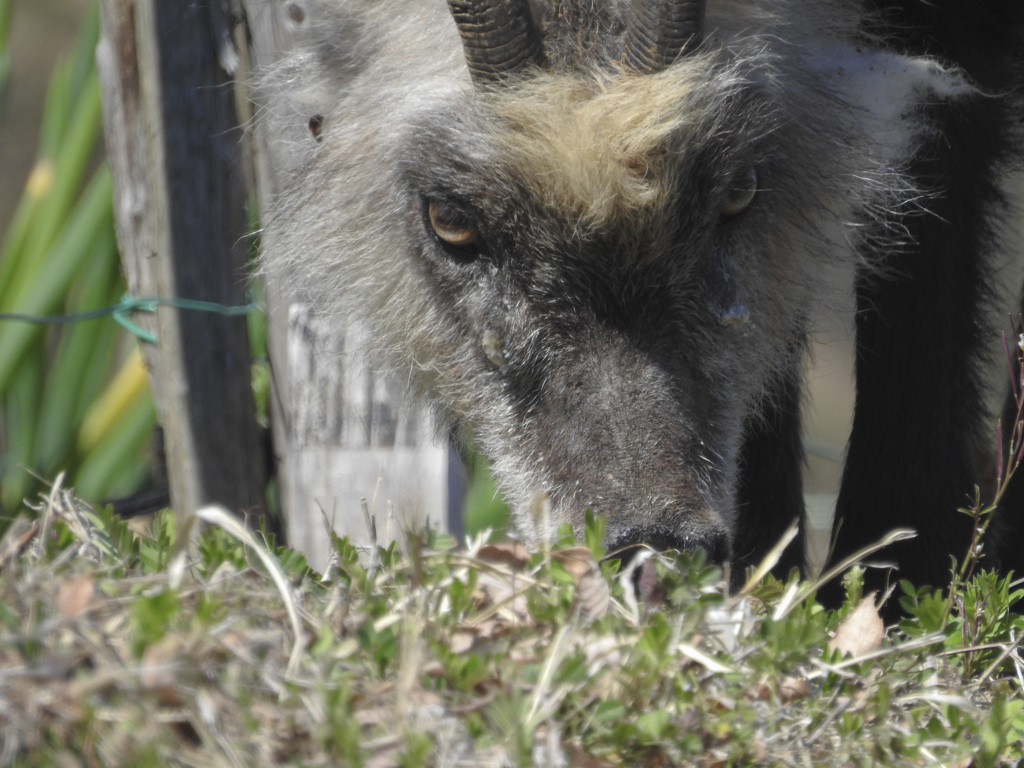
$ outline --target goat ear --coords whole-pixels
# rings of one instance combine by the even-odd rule
[[[636,0],[631,7],[621,58],[622,63],[631,70],[642,73],[652,73],[662,70],[696,48],[702,42],[706,0]]]
[[[531,64],[540,65],[544,58],[542,40],[531,18],[528,0],[448,0],[449,8],[458,28],[469,69],[474,81],[478,83],[494,82]]]

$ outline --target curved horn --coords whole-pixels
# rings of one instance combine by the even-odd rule
[[[492,82],[531,63],[540,63],[544,59],[541,39],[532,22],[527,0],[448,0],[449,8],[458,28],[470,72],[475,82]]]
[[[691,51],[699,45],[703,36],[703,26],[706,0],[636,0],[626,29],[622,59],[623,63],[632,70],[644,73],[651,73],[663,70],[683,55]]]

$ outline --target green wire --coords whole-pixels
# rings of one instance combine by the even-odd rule
[[[207,312],[230,316],[248,315],[257,309],[255,303],[249,302],[243,305],[230,306],[208,301],[180,298],[136,298],[127,295],[116,305],[70,314],[40,316],[15,313],[0,313],[0,321],[13,321],[44,325],[54,325],[81,322],[106,317],[111,317],[139,339],[155,344],[157,340],[155,335],[143,329],[130,320],[128,315],[133,312],[154,312],[158,306],[169,306],[186,310]]]

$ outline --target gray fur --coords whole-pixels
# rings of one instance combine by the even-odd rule
[[[919,103],[969,92],[971,86],[933,61],[902,58],[860,37],[845,2],[776,2],[770,15],[754,2],[709,2],[705,46],[665,72],[664,96],[676,109],[672,124],[641,154],[646,173],[602,150],[578,159],[591,170],[575,179],[563,152],[529,146],[529,140],[548,141],[541,127],[520,130],[513,124],[560,89],[580,88],[579,103],[620,88],[627,103],[636,79],[615,64],[623,1],[533,2],[552,70],[485,91],[473,86],[444,0],[356,0],[328,4],[311,15],[323,20],[307,46],[264,77],[264,119],[278,121],[305,161],[268,223],[264,268],[341,326],[357,317],[369,324],[377,343],[375,362],[388,365],[487,455],[528,539],[546,535],[533,512],[541,495],[550,501],[552,520],[581,526],[587,507],[607,517],[612,539],[638,527],[652,543],[704,546],[727,558],[736,537],[738,464],[745,425],[757,419],[775,385],[800,365],[810,315],[825,290],[816,280],[827,261],[853,259],[863,223],[917,196],[900,171],[920,136],[914,110]],[[486,243],[480,256],[465,256],[444,247],[424,224],[423,199],[454,199],[474,216]],[[750,207],[728,221],[718,221],[724,198],[751,167],[756,168],[759,190]],[[325,117],[319,143],[305,129],[313,114]],[[638,179],[643,187],[633,201],[615,185]]]

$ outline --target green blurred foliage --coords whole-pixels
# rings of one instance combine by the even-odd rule
[[[93,501],[134,491],[148,474],[144,449],[155,422],[154,410],[133,340],[108,318],[57,325],[43,325],[9,317],[0,318],[0,514],[0,530],[23,503],[63,470],[82,497]],[[91,5],[73,49],[56,67],[47,92],[36,161],[0,246],[0,314],[36,317],[71,314],[117,304],[125,293],[115,240],[110,172],[100,159],[100,90],[94,59],[99,30],[98,6]],[[10,1],[0,0],[0,96],[9,77]]]

